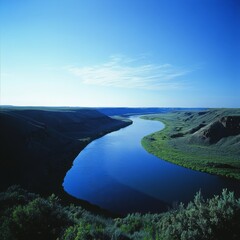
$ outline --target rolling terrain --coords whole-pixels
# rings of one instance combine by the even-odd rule
[[[210,173],[229,177],[240,180],[240,109],[209,109],[211,110],[197,111],[178,111],[170,113],[143,117],[146,119],[162,121],[165,125],[165,129],[145,137],[142,141],[142,143],[146,150],[162,159],[193,169]]]
[[[44,194],[57,193],[62,193],[62,183],[65,175],[71,166],[74,159],[85,146],[91,141],[107,133],[129,125],[132,122],[111,118],[93,109],[76,109],[46,108],[42,109],[26,108],[2,108],[0,112],[1,150],[0,154],[1,158],[0,167],[0,189],[2,190],[13,184],[18,184],[30,190]]]
[[[0,185],[0,199],[0,238],[4,240],[35,239],[60,239],[64,240],[77,239],[132,239],[136,240],[153,239],[162,239],[166,240],[175,239],[197,239],[201,240],[216,239],[224,240],[229,239],[234,240],[239,239],[240,200],[235,197],[233,192],[229,192],[225,189],[221,194],[205,200],[199,191],[192,201],[185,205],[181,203],[168,211],[158,214],[145,214],[135,213],[124,216],[117,216],[82,201],[70,197],[63,190],[61,185],[64,177],[76,156],[90,141],[107,133],[131,124],[129,120],[121,118],[111,118],[93,109],[67,108],[5,108],[0,111],[1,140]],[[151,152],[159,156],[166,156],[167,160],[196,169],[239,178],[239,110],[233,109],[213,109],[205,111],[180,111],[143,117],[152,120],[159,120],[165,123],[165,129],[144,138],[143,145]],[[18,186],[7,187],[13,184],[22,185],[26,190]]]
[[[201,108],[192,108],[194,109],[188,108],[156,108],[151,107],[153,108],[146,107],[148,108],[143,108],[137,107],[139,108],[125,107],[118,107],[116,108],[110,107],[106,108],[97,108],[97,110],[109,116],[113,116],[117,115],[126,116],[140,115],[149,114],[166,113],[179,110],[184,110],[188,111],[193,110],[204,110]]]

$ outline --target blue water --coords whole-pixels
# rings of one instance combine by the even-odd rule
[[[143,212],[160,212],[165,210],[168,206],[178,202],[187,202],[193,199],[194,194],[200,190],[206,198],[216,194],[221,193],[221,189],[226,187],[236,191],[240,195],[240,189],[239,182],[216,176],[187,169],[164,161],[148,153],[141,145],[141,139],[148,134],[161,130],[164,126],[161,122],[145,120],[136,117],[131,117],[133,124],[125,128],[107,135],[90,143],[77,157],[74,161],[72,168],[67,173],[63,185],[65,191],[74,197],[88,201],[101,207],[117,213]]]

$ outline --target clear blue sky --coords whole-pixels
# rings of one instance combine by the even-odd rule
[[[22,0],[0,0],[1,48],[1,86],[0,104],[21,105],[64,106],[139,106],[146,107],[150,106],[163,107],[240,107],[240,0],[234,0]]]

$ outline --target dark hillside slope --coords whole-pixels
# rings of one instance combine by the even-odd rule
[[[52,192],[62,192],[62,183],[67,170],[69,170],[74,159],[81,150],[92,140],[112,131],[131,124],[129,122],[113,119],[93,109],[65,110],[60,111],[46,110],[20,110],[2,109],[0,113],[1,151],[0,152],[0,189],[3,189],[13,184],[20,184],[30,190],[33,190],[44,194],[48,194]]]
[[[110,131],[123,123],[109,117],[104,114],[97,111],[93,109],[85,109],[73,110],[69,110],[54,111],[48,110],[21,110],[11,111],[11,115],[18,117],[23,118],[27,121],[36,121],[36,123],[41,124],[46,127],[61,133],[69,137],[80,139],[92,137],[96,137],[97,135],[101,136],[105,130]]]
[[[144,138],[142,142],[145,148],[152,153],[163,159],[168,160],[177,164],[194,169],[230,177],[240,180],[240,109],[210,109],[206,111],[180,111],[148,117],[146,118],[163,121],[166,125],[165,130],[153,134]]]

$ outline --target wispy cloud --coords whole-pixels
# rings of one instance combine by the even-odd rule
[[[186,75],[192,70],[176,67],[170,64],[155,65],[153,64],[140,64],[138,59],[131,59],[121,56],[112,56],[109,61],[103,64],[99,65],[84,67],[68,66],[67,69],[68,71],[78,77],[82,83],[90,85],[107,86],[123,88],[131,88],[153,90],[173,89],[177,89],[185,87],[186,83],[182,77]]]

